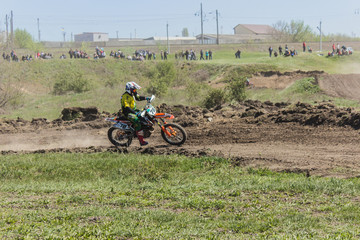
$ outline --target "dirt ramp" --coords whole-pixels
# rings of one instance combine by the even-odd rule
[[[360,74],[335,74],[333,75],[322,75],[318,80],[320,88],[328,95],[335,97],[338,97],[360,101]]]
[[[265,88],[280,89],[284,89],[288,87],[298,80],[309,77],[316,77],[321,75],[325,73],[322,71],[305,71],[297,70],[299,71],[289,72],[270,71],[266,72],[260,72],[251,77],[251,83],[253,83],[256,88]]]

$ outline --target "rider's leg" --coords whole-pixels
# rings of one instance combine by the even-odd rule
[[[134,114],[130,113],[129,115],[128,113],[128,118],[133,124],[135,130],[136,135],[139,140],[140,145],[143,146],[148,144],[148,142],[144,141],[143,132],[141,129],[141,124],[139,118]]]

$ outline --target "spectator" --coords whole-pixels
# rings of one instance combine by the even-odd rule
[[[272,54],[273,48],[270,46],[268,50],[269,50],[269,55],[271,58]]]
[[[168,60],[167,59],[168,52],[166,51],[164,51],[164,60]]]
[[[241,51],[238,49],[235,54],[235,58],[241,58]]]
[[[303,45],[303,52],[306,52],[306,44],[304,40]]]
[[[279,47],[279,54],[280,56],[283,55],[282,47],[280,45]]]
[[[209,50],[209,60],[212,60],[212,52],[213,51]]]
[[[200,51],[200,60],[204,60],[204,56],[202,48]]]
[[[73,57],[74,52],[73,51],[71,48],[68,53],[69,53],[70,57],[71,60]]]

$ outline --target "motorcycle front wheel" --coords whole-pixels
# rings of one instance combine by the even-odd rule
[[[173,123],[169,123],[164,125],[163,125],[165,129],[170,135],[170,136],[166,133],[163,131],[161,131],[161,135],[164,140],[168,143],[172,145],[181,145],[185,142],[187,138],[187,134],[184,128],[177,124]]]
[[[123,130],[118,128],[111,127],[108,131],[108,138],[111,143],[116,146],[127,147],[131,145],[133,137],[131,136]]]

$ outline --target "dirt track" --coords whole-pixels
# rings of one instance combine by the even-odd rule
[[[254,101],[248,101],[243,104],[235,106],[220,106],[210,111],[195,107],[171,106],[162,105],[158,107],[159,111],[173,113],[176,117],[175,121],[185,127],[189,136],[188,141],[181,147],[169,146],[162,140],[158,130],[150,137],[150,145],[140,148],[136,140],[129,149],[117,149],[111,146],[106,134],[108,125],[103,119],[105,115],[99,113],[71,121],[65,121],[58,119],[51,122],[41,119],[35,119],[31,121],[19,120],[0,120],[0,150],[2,154],[11,154],[23,152],[98,152],[107,151],[138,152],[146,154],[180,154],[190,156],[217,156],[231,158],[233,164],[249,167],[265,167],[276,171],[301,172],[311,175],[342,177],[360,177],[360,114],[355,112],[351,109],[337,109],[330,103],[322,103],[315,107],[301,103],[291,106],[285,103],[274,104],[270,102],[263,103]]]

